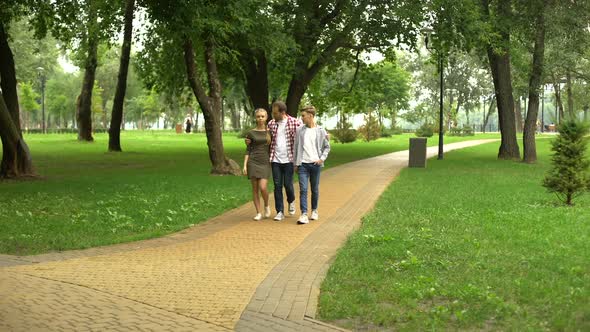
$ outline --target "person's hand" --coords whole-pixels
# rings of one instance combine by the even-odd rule
[[[323,161],[321,159],[316,161],[313,163],[316,165],[322,165],[323,163]]]
[[[326,133],[326,138],[329,142],[330,138],[330,133]]]
[[[247,175],[247,166],[244,166],[243,169],[243,175]]]
[[[249,138],[245,138],[245,144],[250,145],[251,141],[251,139]]]

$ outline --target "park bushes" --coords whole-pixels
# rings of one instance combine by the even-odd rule
[[[418,137],[432,137],[435,131],[435,130],[434,126],[428,123],[424,123],[423,125],[416,130],[415,135]]]

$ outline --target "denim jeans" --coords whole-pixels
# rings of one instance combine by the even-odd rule
[[[306,214],[308,210],[307,203],[307,199],[308,183],[312,184],[311,185],[311,204],[312,210],[317,210],[318,206],[319,194],[319,186],[321,166],[310,163],[302,163],[298,169],[299,178],[300,194],[300,209],[302,214]]]
[[[274,185],[274,190],[275,208],[277,212],[284,212],[283,189],[284,186],[286,192],[287,198],[287,202],[290,203],[294,202],[295,198],[293,182],[293,178],[294,168],[292,163],[285,163],[285,164],[273,162],[271,164],[272,168],[272,172]]]

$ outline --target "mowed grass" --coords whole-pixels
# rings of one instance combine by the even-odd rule
[[[578,199],[575,207],[565,207],[558,204],[555,196],[546,192],[541,183],[550,162],[549,140],[537,140],[540,161],[534,165],[496,160],[497,143],[450,152],[443,161],[430,160],[427,169],[404,169],[397,180],[384,192],[373,211],[364,217],[362,226],[339,252],[321,287],[319,315],[321,319],[355,330],[498,330],[521,331],[553,330],[576,331],[590,330],[590,194]]]
[[[0,181],[0,253],[24,255],[90,247],[157,237],[186,228],[248,202],[251,198],[249,181],[244,177],[224,176],[211,176],[206,139],[204,134],[179,135],[167,132],[151,132],[123,131],[122,136],[123,153],[106,153],[108,138],[107,134],[96,134],[94,143],[79,143],[73,135],[28,135],[24,137],[30,146],[35,167],[42,179],[30,181]],[[359,141],[349,144],[334,144],[327,163],[327,167],[386,153],[407,149],[409,135],[400,135],[368,143]],[[226,154],[242,165],[245,148],[244,141],[229,133],[223,136]],[[499,137],[493,134],[482,137]],[[431,140],[430,144],[436,144],[436,140]]]

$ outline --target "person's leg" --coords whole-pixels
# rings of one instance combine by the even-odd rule
[[[298,167],[299,180],[300,194],[300,210],[302,215],[307,213],[307,191],[309,178],[309,174],[308,169],[305,164],[303,164]]]
[[[259,187],[264,203],[265,208],[268,207],[269,199],[269,194],[267,188],[267,184],[268,180],[266,179],[259,179],[258,182]]]
[[[256,210],[257,213],[260,213],[260,199],[259,194],[258,179],[254,178],[251,178],[252,190],[253,200]]]
[[[319,184],[320,178],[321,166],[317,165],[311,165],[309,174],[310,173],[311,197],[311,206],[312,210],[317,210],[318,208],[319,194]]]
[[[269,194],[267,188],[268,179],[259,179],[258,183],[259,185],[260,192],[261,192],[264,204],[263,215],[266,218],[270,217],[271,211],[269,205]]]
[[[287,198],[287,202],[289,203],[293,203],[295,199],[293,180],[294,168],[292,163],[288,163],[286,164],[281,164],[284,168],[284,187],[286,192]]]
[[[272,162],[272,173],[274,185],[274,190],[275,208],[277,212],[284,212],[283,193],[282,194],[283,180],[284,176],[283,175],[282,165],[278,163]]]

